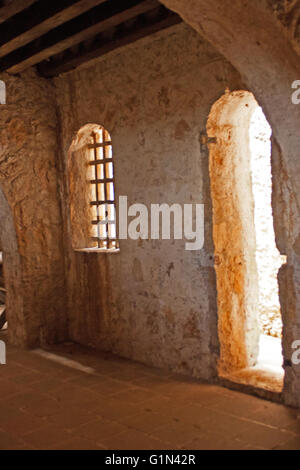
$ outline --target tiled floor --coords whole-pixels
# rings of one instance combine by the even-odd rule
[[[141,449],[145,450],[176,449],[300,449],[300,419],[297,419],[298,412],[280,405],[215,386],[202,384],[141,365],[72,345],[63,345],[50,352],[72,360],[68,365],[55,362],[57,356],[41,357],[38,353],[21,351],[12,347],[8,348],[7,365],[0,365],[0,449]],[[78,363],[82,366],[80,371]]]

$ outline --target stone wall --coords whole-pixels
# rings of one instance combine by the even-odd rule
[[[273,11],[275,15],[284,27],[289,38],[293,41],[298,51],[300,51],[299,45],[300,39],[300,0],[268,0],[268,3]]]
[[[156,366],[167,367],[177,371],[203,378],[215,377],[219,352],[217,328],[216,286],[213,255],[211,210],[207,147],[200,149],[200,133],[206,129],[207,118],[212,105],[227,89],[243,89],[239,76],[229,64],[191,28],[183,24],[111,54],[93,64],[59,77],[56,81],[62,139],[62,164],[67,167],[68,151],[76,132],[87,123],[103,125],[112,135],[116,184],[116,196],[128,196],[128,204],[143,203],[149,208],[151,203],[205,203],[205,248],[200,251],[184,251],[184,241],[143,241],[121,240],[119,255],[75,253],[71,248],[69,206],[65,204],[64,211],[68,280],[70,323],[70,335],[73,340],[103,349]],[[67,174],[65,169],[63,200],[68,200]]]
[[[9,326],[8,332],[12,342],[24,346],[32,346],[59,341],[67,337],[67,314],[66,305],[61,211],[58,194],[58,148],[56,111],[53,86],[30,71],[20,77],[13,77],[3,74],[0,78],[6,83],[7,95],[7,104],[0,106],[0,229],[1,246],[4,252],[4,271],[7,293],[7,314]]]

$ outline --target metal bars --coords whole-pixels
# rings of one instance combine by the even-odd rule
[[[89,180],[91,187],[92,200],[90,202],[91,212],[93,213],[92,228],[92,240],[97,242],[98,249],[113,249],[117,248],[116,228],[116,213],[114,187],[114,174],[112,152],[112,143],[109,134],[103,127],[92,133],[92,143],[87,145],[90,152],[90,160],[88,164],[90,167],[90,173],[91,177]]]

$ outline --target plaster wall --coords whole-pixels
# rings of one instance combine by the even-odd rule
[[[60,117],[62,141],[62,159],[65,170],[62,199],[68,202],[67,169],[68,151],[75,134],[83,126],[89,123],[102,125],[111,133],[114,153],[116,196],[128,196],[128,204],[143,203],[149,208],[152,203],[205,203],[205,245],[202,251],[185,251],[185,241],[120,240],[120,254],[76,253],[71,248],[69,204],[64,205],[70,320],[70,336],[75,341],[108,350],[136,360],[195,376],[209,379],[215,376],[219,349],[217,330],[217,304],[212,235],[211,206],[208,163],[208,148],[200,146],[200,133],[205,131],[207,119],[212,105],[227,89],[242,89],[240,77],[218,52],[188,26],[182,24],[107,56],[93,65],[84,67],[55,79]]]

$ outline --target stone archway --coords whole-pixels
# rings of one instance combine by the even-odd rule
[[[286,32],[275,17],[266,0],[217,0],[213,2],[209,0],[159,0],[165,5],[179,14],[183,20],[209,41],[237,69],[248,88],[255,96],[257,100],[264,110],[265,114],[277,137],[287,169],[295,190],[297,189],[298,207],[300,207],[300,181],[293,175],[296,169],[300,174],[300,161],[298,157],[300,146],[300,107],[293,104],[291,100],[293,81],[300,77],[300,65],[299,56],[287,36]],[[285,117],[283,125],[283,114]]]
[[[27,343],[27,335],[25,323],[23,304],[23,295],[27,295],[23,291],[21,276],[21,265],[15,227],[12,212],[2,189],[0,187],[0,233],[1,247],[3,251],[3,263],[6,292],[6,316],[9,323],[8,335],[11,343],[23,345]]]

